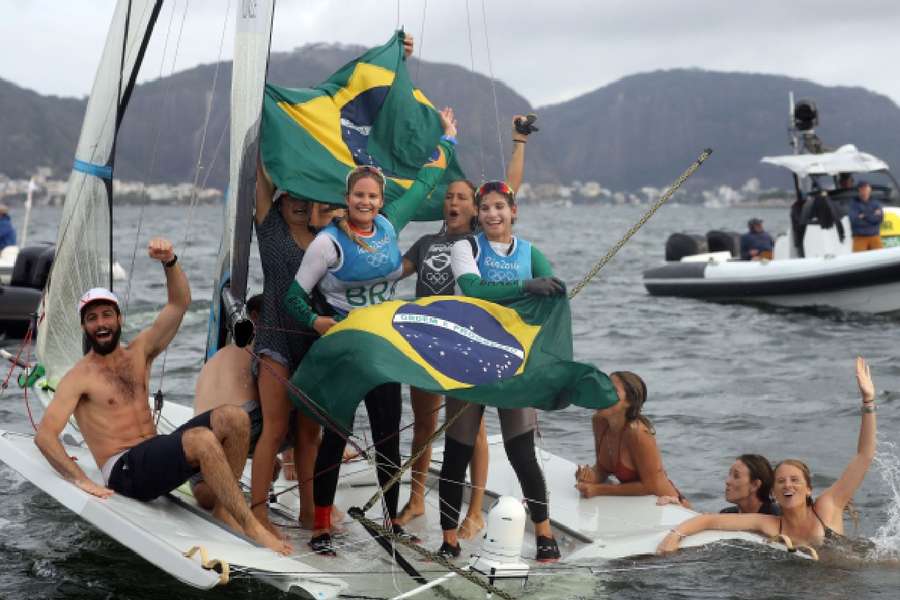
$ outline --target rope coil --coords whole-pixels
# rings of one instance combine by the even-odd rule
[[[182,554],[189,559],[199,552],[200,563],[202,568],[215,571],[219,574],[219,580],[217,585],[225,585],[229,582],[230,576],[230,566],[227,561],[219,559],[209,559],[207,550],[203,546],[195,545]]]

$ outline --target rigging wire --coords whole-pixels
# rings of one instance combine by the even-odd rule
[[[207,99],[207,104],[195,168],[194,179],[192,183],[187,220],[182,243],[184,247],[182,256],[186,257],[190,237],[192,232],[192,226],[195,209],[199,199],[198,185],[203,168],[203,157],[212,110],[215,103],[217,83],[222,62],[223,48],[231,11],[231,0],[229,0],[226,9],[221,31],[219,49],[210,90]],[[169,346],[164,350],[158,385],[157,395],[161,396],[157,401],[157,423],[161,412],[159,404],[161,400],[162,388],[164,384]]]
[[[506,174],[506,167],[499,113],[498,99],[496,89],[496,81],[493,70],[489,39],[485,0],[482,0],[481,5],[484,28],[484,33],[487,56],[487,60],[494,106],[495,117],[502,170],[500,178],[505,180]]]
[[[423,4],[422,21],[418,43],[419,48],[418,57],[418,61],[416,67],[416,81],[419,81],[419,74],[421,66],[424,46],[424,39],[426,19],[427,9],[427,0],[424,0]]]
[[[128,313],[137,252],[140,241],[147,197],[145,185],[142,181],[140,191],[143,200],[140,204],[137,226],[127,277],[127,282],[123,310],[123,323],[127,318]],[[163,95],[163,102],[160,103],[156,126],[156,134],[151,155],[151,161],[148,176],[152,179],[155,173],[157,164],[159,144],[161,138],[162,126],[166,105],[166,101],[169,97],[171,90],[171,78],[167,83]],[[159,79],[163,78],[170,36],[177,8],[177,3],[173,3],[165,38],[160,62]],[[175,47],[174,54],[177,58],[181,38],[179,34],[178,43]]]
[[[574,298],[600,271],[616,254],[624,245],[663,205],[703,163],[712,153],[712,149],[706,148],[698,157],[642,216],[608,252],[605,256],[598,261],[579,283],[572,288],[568,295],[569,300]]]
[[[471,18],[469,4],[469,0],[465,0],[466,15],[467,33],[470,61],[470,74],[473,84],[473,89],[478,89],[477,77],[475,69],[475,65]],[[484,141],[480,131],[477,137],[480,154],[481,177],[480,182],[486,181],[485,170],[485,162],[486,164]]]

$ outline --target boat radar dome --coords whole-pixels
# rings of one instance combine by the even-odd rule
[[[818,112],[815,102],[811,100],[799,100],[794,107],[793,114],[794,127],[801,132],[811,132],[818,124]]]
[[[484,535],[479,553],[473,556],[471,568],[485,575],[492,585],[496,579],[521,579],[524,583],[528,576],[529,566],[521,560],[521,554],[525,528],[526,512],[520,500],[510,496],[501,496],[489,512]]]

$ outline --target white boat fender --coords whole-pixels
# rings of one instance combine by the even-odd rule
[[[204,569],[216,571],[219,575],[219,580],[218,585],[225,585],[229,582],[230,574],[230,567],[227,561],[216,559],[209,560],[207,551],[203,546],[195,545],[182,554],[189,559],[199,552],[200,556],[200,564]]]
[[[488,514],[487,523],[479,552],[474,554],[470,567],[486,576],[492,584],[497,579],[523,579],[523,585],[528,576],[529,566],[521,560],[521,554],[526,522],[526,512],[520,500],[510,496],[502,496],[495,503]]]

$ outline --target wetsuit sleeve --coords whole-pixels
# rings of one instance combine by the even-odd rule
[[[536,247],[532,245],[532,278],[549,277],[554,277],[552,266],[544,254]]]
[[[515,299],[523,296],[522,283],[517,281],[500,283],[486,282],[482,279],[477,264],[472,254],[472,247],[470,241],[466,239],[455,242],[451,250],[451,264],[456,282],[463,295],[495,302]]]
[[[438,158],[422,167],[418,173],[415,181],[409,189],[399,198],[395,200],[382,210],[382,214],[388,219],[393,226],[397,234],[411,221],[417,209],[432,191],[441,179],[447,166],[454,155],[454,145],[443,138],[438,145]]]
[[[285,306],[289,314],[300,323],[311,328],[318,315],[312,310],[310,295],[317,284],[325,275],[329,269],[337,266],[339,259],[335,244],[331,237],[326,234],[319,234],[306,250],[300,267],[284,299]]]

